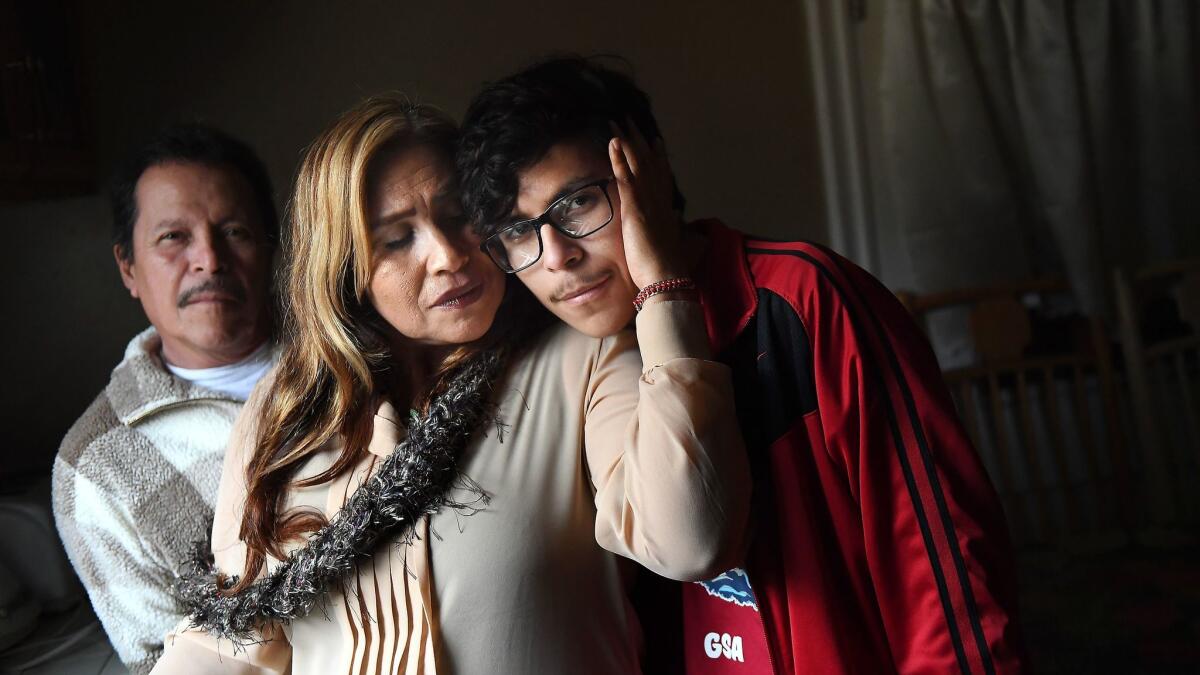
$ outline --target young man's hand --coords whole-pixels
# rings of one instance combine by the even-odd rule
[[[657,139],[652,150],[632,120],[627,122],[624,134],[616,124],[612,124],[614,136],[607,146],[621,201],[622,232],[627,265],[633,282],[639,289],[656,282],[686,276],[688,272],[682,249],[681,222],[673,207],[674,182],[662,138]]]

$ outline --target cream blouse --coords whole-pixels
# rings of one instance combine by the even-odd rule
[[[559,324],[514,364],[496,390],[503,427],[484,429],[463,455],[464,471],[490,498],[469,511],[446,509],[421,522],[416,540],[408,546],[394,540],[360,563],[347,588],[328,591],[324,608],[288,625],[264,627],[265,642],[242,649],[183,626],[170,635],[154,673],[294,673],[301,675],[380,673],[640,673],[641,631],[628,599],[633,560],[664,576],[686,580],[709,578],[740,563],[749,498],[749,472],[734,412],[730,373],[724,365],[686,356],[704,353],[701,309],[693,302],[658,302],[643,309],[636,323],[645,369],[632,332],[595,340]],[[238,420],[226,458],[213,531],[214,552],[219,569],[233,573],[243,570],[245,549],[237,536],[246,491],[244,472],[254,433],[254,420],[270,387],[269,380],[257,391]],[[286,506],[314,506],[331,516],[403,437],[402,416],[387,402],[377,412],[367,458],[351,472],[330,483],[290,491]],[[299,477],[313,476],[332,464],[343,446],[338,439],[307,461]],[[472,494],[461,490],[455,499],[470,502]]]

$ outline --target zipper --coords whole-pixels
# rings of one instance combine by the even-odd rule
[[[766,646],[766,650],[768,662],[772,675],[778,675],[778,671],[776,667],[773,652],[773,646],[767,629],[766,618],[762,604],[756,597],[756,603],[758,604],[759,626]]]
[[[172,402],[161,405],[145,411],[129,419],[125,424],[131,426],[147,418],[162,412],[195,403],[202,402],[220,402],[237,403],[237,401],[230,399],[210,397],[205,397]]]
[[[766,648],[767,657],[770,668],[769,672],[773,675],[779,675],[774,656],[774,646],[771,640],[767,625],[766,604],[766,592],[760,595],[754,584],[753,580],[757,576],[751,574],[750,567],[751,560],[748,559],[744,570],[755,601],[755,605],[759,619],[758,623]]]

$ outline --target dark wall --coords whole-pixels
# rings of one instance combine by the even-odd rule
[[[479,83],[502,76],[548,52],[617,53],[631,60],[640,83],[652,96],[691,216],[719,215],[732,225],[773,237],[823,239],[815,128],[800,3],[782,0],[755,3],[752,11],[713,1],[571,3],[522,0],[502,3],[299,2],[279,3],[176,2],[166,3],[88,3],[79,5],[80,42],[95,128],[97,162],[102,175],[129,145],[171,120],[200,118],[247,139],[265,157],[282,205],[301,150],[331,118],[364,95],[398,89],[459,116]],[[129,338],[145,324],[139,308],[122,288],[109,251],[106,206],[98,194],[75,199],[0,206],[0,222],[19,264],[5,268],[5,353],[11,376],[4,390],[3,474],[45,471],[65,430],[103,386]]]

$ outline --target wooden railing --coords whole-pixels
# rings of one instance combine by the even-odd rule
[[[922,324],[930,313],[954,307],[967,311],[967,328],[976,353],[976,364],[947,370],[943,373],[966,429],[981,454],[1004,503],[1015,540],[1023,546],[1121,540],[1133,525],[1134,501],[1130,486],[1125,433],[1120,422],[1116,377],[1108,339],[1099,320],[1087,320],[1082,339],[1071,342],[1068,352],[1036,356],[1025,355],[1032,339],[1031,319],[1022,299],[1032,294],[1065,293],[1068,286],[1060,279],[1041,279],[1024,283],[959,290],[927,296],[900,296]]]
[[[1159,526],[1190,525],[1200,520],[1200,496],[1195,486],[1200,475],[1200,341],[1200,258],[1160,264],[1132,272],[1122,269],[1114,271],[1114,287],[1117,303],[1122,349],[1141,458],[1144,463],[1150,521]],[[1190,334],[1166,337],[1147,335],[1143,322],[1143,308],[1148,298],[1172,296],[1181,326],[1190,327]]]

